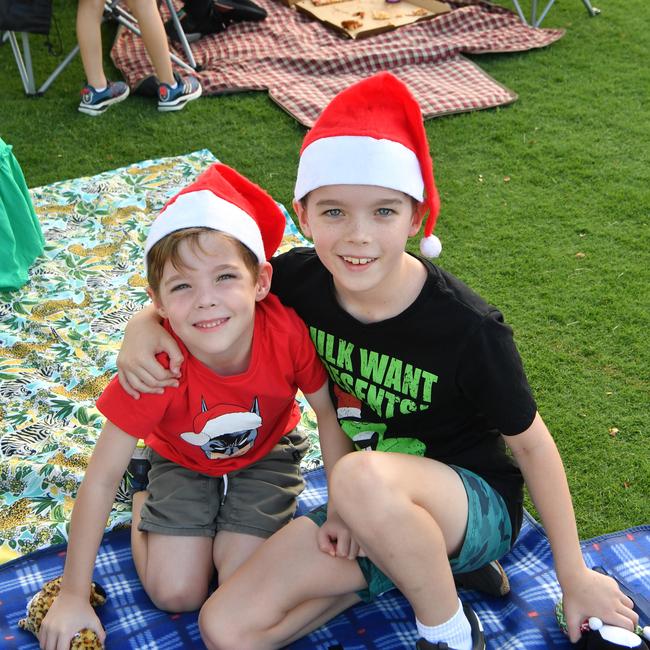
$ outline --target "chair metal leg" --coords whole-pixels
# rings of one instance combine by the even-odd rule
[[[21,33],[22,47],[22,53],[14,32],[8,32],[8,37],[25,91],[26,95],[40,95],[44,94],[53,82],[70,63],[79,51],[79,45],[75,46],[55,69],[41,86],[40,88],[36,89],[36,85],[31,56],[28,33]]]
[[[8,32],[8,39],[10,43],[23,85],[26,95],[41,95],[45,93],[53,82],[70,63],[79,51],[79,45],[75,46],[55,69],[41,86],[37,90],[33,68],[28,33],[21,33],[22,47],[22,52],[14,32]]]
[[[52,73],[38,90],[38,95],[45,93],[50,86],[63,70],[67,67],[77,54],[80,48],[77,44],[68,54],[64,59],[55,69]]]
[[[25,32],[21,33],[23,52],[24,58],[26,71],[28,76],[29,86],[33,93],[35,91],[35,78],[33,72],[33,67],[31,55],[31,51],[29,41],[29,34]]]
[[[197,66],[191,48],[181,24],[172,0],[164,0],[170,12],[171,18],[185,54],[190,66],[196,71]]]
[[[14,32],[8,32],[9,36],[9,40],[14,56],[25,92],[28,95],[32,95],[36,94],[33,72],[31,68],[31,59],[29,59],[29,69],[23,57]]]
[[[539,27],[549,11],[555,2],[555,0],[549,0],[538,18],[537,15],[537,0],[531,0],[531,11],[530,20],[527,20],[518,0],[513,0],[514,6],[521,21],[526,24],[533,27]],[[600,10],[592,6],[590,0],[582,0],[585,7],[591,16],[595,16],[599,14]]]
[[[513,3],[520,19],[522,23],[527,24],[529,24],[528,23],[519,3],[518,0],[513,0]]]
[[[546,15],[552,6],[554,4],[555,0],[549,0],[548,4],[547,5],[541,14],[538,20],[537,20],[533,17],[531,20],[532,25],[535,27],[539,27],[544,19]]]
[[[600,14],[600,9],[597,8],[592,6],[590,0],[583,0],[583,3],[590,14],[591,16],[595,16],[599,14]]]

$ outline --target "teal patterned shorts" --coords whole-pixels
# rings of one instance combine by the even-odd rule
[[[462,547],[456,556],[450,559],[452,573],[463,573],[475,570],[505,555],[511,547],[512,528],[509,513],[503,498],[483,478],[468,470],[454,465],[450,465],[460,476],[468,496],[468,518],[466,535]],[[366,557],[358,557],[357,561],[368,585],[366,589],[356,592],[364,602],[371,602],[378,596],[395,587],[392,581]],[[323,525],[327,518],[327,504],[324,504],[306,515],[319,526]]]

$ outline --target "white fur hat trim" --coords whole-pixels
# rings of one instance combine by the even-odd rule
[[[311,191],[320,187],[331,185],[372,185],[399,190],[421,202],[424,197],[424,184],[417,156],[412,150],[398,142],[386,139],[378,139],[366,136],[335,136],[321,138],[307,145],[300,158],[295,189],[295,199],[300,200]]]
[[[219,197],[209,190],[200,190],[182,194],[162,212],[158,216],[151,225],[145,245],[145,258],[152,247],[167,235],[178,230],[195,227],[204,227],[224,232],[238,239],[254,252],[260,262],[264,262],[266,258],[261,233],[256,221],[239,207]]]

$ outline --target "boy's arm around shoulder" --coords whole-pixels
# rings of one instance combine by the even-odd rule
[[[564,467],[555,443],[540,415],[536,413],[532,424],[522,433],[512,436],[503,436],[519,465],[532,500],[539,513],[551,544],[557,576],[563,592],[563,604],[571,640],[576,642],[580,635],[579,626],[588,617],[595,616],[612,625],[632,629],[638,618],[631,608],[633,602],[621,593],[614,580],[588,569],[585,564],[582,556],[572,503]]]
[[[153,305],[148,305],[132,317],[126,327],[120,350],[117,358],[118,378],[123,389],[134,399],[138,399],[141,393],[162,393],[165,387],[178,385],[177,380],[183,360],[182,353],[173,337],[162,327],[160,316]],[[168,370],[158,363],[155,355],[163,351],[168,355],[170,363]]]
[[[39,641],[42,648],[68,647],[69,641],[83,627],[93,628],[103,642],[105,634],[99,620],[89,602],[90,586],[97,553],[117,489],[137,442],[136,438],[127,434],[108,421],[100,435],[76,498],[71,520],[69,540],[64,572],[60,592],[42,623],[39,635]]]

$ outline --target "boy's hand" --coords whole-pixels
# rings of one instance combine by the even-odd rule
[[[84,598],[77,595],[61,592],[54,600],[51,607],[41,624],[38,637],[41,650],[69,650],[71,640],[81,629],[88,628],[94,630],[103,645],[106,634],[93,608],[90,604],[88,597]]]
[[[342,520],[335,513],[330,513],[326,522],[319,528],[317,536],[317,542],[320,550],[334,557],[346,558],[351,560],[359,556],[365,555],[357,543],[353,538],[349,530]]]
[[[580,639],[580,625],[590,617],[597,617],[607,624],[627,629],[632,631],[638,622],[638,615],[632,609],[633,604],[632,600],[623,594],[616,583],[611,577],[600,574],[584,567],[577,574],[562,582],[563,596],[563,607],[566,619],[570,640],[574,643]]]
[[[118,378],[123,389],[135,399],[139,399],[140,393],[162,393],[165,387],[178,386],[177,378],[180,374],[180,367],[183,361],[183,356],[174,339],[159,323],[156,318],[152,318],[152,314],[145,310],[134,316],[127,325],[121,348],[117,358]],[[163,351],[169,356],[170,366],[168,370],[159,364],[154,356]]]

